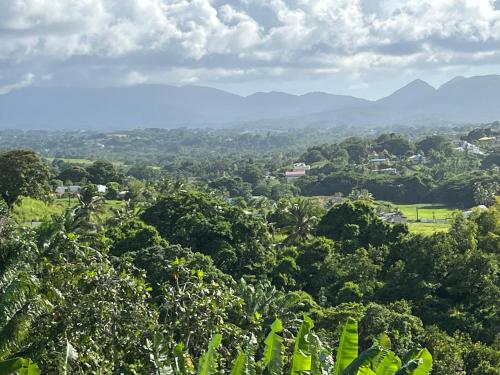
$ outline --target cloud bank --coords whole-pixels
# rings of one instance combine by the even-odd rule
[[[143,83],[200,84],[226,83],[249,84],[253,81],[284,82],[291,79],[310,80],[349,75],[353,84],[363,85],[360,78],[409,71],[422,72],[476,66],[497,66],[500,62],[500,3],[491,0],[233,0],[13,0],[0,2],[0,86],[20,86],[11,82],[62,85],[130,85]]]

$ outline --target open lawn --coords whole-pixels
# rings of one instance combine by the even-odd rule
[[[380,205],[389,205],[400,210],[405,217],[407,217],[409,230],[414,233],[429,235],[434,234],[432,233],[447,231],[449,228],[454,215],[460,212],[460,210],[449,207],[439,204],[422,203],[418,204],[396,204],[389,202],[380,201]],[[417,210],[418,212],[418,221],[417,221]]]
[[[429,235],[431,235],[438,232],[445,232],[449,230],[450,224],[448,223],[429,223],[416,222],[412,223],[408,223],[408,227],[410,231],[410,232],[418,234]]]
[[[391,204],[397,208],[406,216],[409,221],[413,221],[417,220],[417,211],[418,213],[418,219],[423,220],[450,220],[456,212],[460,211],[443,205],[435,204],[427,204],[423,203],[421,204],[405,205],[395,204]]]

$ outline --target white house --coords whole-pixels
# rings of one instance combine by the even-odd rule
[[[104,185],[99,184],[95,186],[97,186],[97,189],[98,193],[101,193],[105,194],[107,192],[108,188]]]
[[[484,155],[484,154],[479,147],[471,143],[464,141],[460,141],[459,144],[460,145],[456,148],[455,149],[459,151],[473,153],[471,154]]]

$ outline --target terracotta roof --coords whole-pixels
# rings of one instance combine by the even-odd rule
[[[306,175],[305,170],[302,170],[298,171],[286,171],[285,174],[286,177],[295,177],[304,176]]]

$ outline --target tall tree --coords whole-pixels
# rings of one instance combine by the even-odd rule
[[[86,168],[87,172],[90,176],[91,182],[95,184],[106,184],[110,182],[119,182],[124,178],[115,168],[112,163],[107,161],[99,160],[93,163],[93,164]]]
[[[21,196],[41,197],[48,193],[49,189],[48,181],[49,179],[49,170],[47,166],[34,152],[25,150],[14,150],[0,154],[0,176],[3,176],[0,180],[0,192],[1,196],[10,209],[18,201]]]

